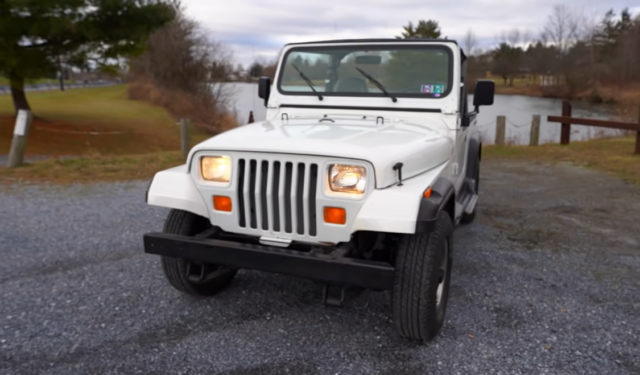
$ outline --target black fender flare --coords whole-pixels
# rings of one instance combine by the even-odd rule
[[[479,167],[478,163],[480,162],[481,158],[481,154],[482,142],[479,136],[469,138],[468,145],[467,158],[466,177],[473,179],[475,178],[475,170]]]
[[[431,187],[431,193],[429,197],[421,200],[416,222],[416,233],[422,233],[431,231],[434,228],[437,217],[442,210],[448,210],[450,214],[455,210],[455,188],[452,182],[445,178],[439,177]],[[453,215],[450,219],[454,220]]]
[[[149,203],[148,202],[148,197],[149,191],[153,182],[154,179],[153,178],[149,181],[145,194],[145,204]]]

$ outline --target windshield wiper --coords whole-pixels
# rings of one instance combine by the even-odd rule
[[[323,100],[323,96],[315,90],[315,88],[312,82],[296,65],[292,63],[292,66],[298,71],[300,76],[309,86],[312,90],[312,91],[318,95],[319,100]]]
[[[377,80],[364,71],[357,67],[355,67],[359,72],[373,83],[387,96],[391,98],[394,103],[397,102],[397,98],[389,93],[381,83]]]

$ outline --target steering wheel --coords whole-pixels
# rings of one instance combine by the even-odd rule
[[[422,93],[422,91],[420,89],[420,87],[412,86],[412,87],[400,90],[404,93],[409,93],[413,92],[418,93]],[[446,83],[441,81],[431,81],[428,83],[435,85],[441,85],[446,87]]]

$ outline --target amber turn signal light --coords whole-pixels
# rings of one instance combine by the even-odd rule
[[[431,196],[432,190],[430,186],[428,189],[424,191],[423,196],[425,198],[429,198]]]
[[[327,223],[343,225],[346,223],[346,213],[345,209],[341,208],[331,207],[324,207],[324,221]]]
[[[218,211],[231,212],[232,210],[232,202],[230,197],[224,196],[213,196],[213,205],[215,210]]]

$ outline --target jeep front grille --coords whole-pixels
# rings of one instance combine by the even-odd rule
[[[318,182],[318,165],[312,163],[250,159],[242,158],[238,160],[237,187],[237,192],[239,227],[284,233],[313,236],[317,236],[316,215],[316,194]]]

